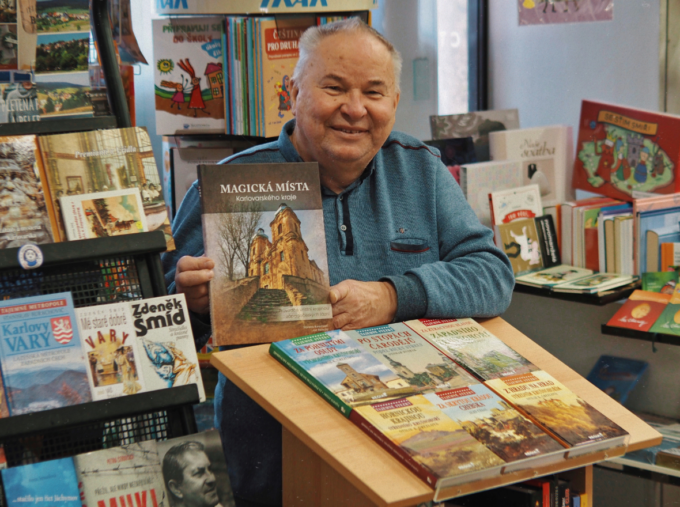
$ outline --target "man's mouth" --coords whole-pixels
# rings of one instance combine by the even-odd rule
[[[340,132],[348,134],[361,134],[366,133],[369,131],[365,129],[346,128],[342,127],[334,127],[336,126],[330,128]]]

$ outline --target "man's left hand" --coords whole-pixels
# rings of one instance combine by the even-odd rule
[[[389,282],[362,282],[354,280],[345,280],[330,288],[330,297],[333,313],[333,324],[335,329],[349,330],[365,328],[385,324],[392,322],[397,310],[397,294],[393,285]]]

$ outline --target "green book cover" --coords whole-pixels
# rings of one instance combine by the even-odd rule
[[[648,272],[642,274],[642,290],[652,292],[672,294],[679,278],[677,272],[673,271],[667,272]]]
[[[680,303],[669,303],[654,324],[650,330],[650,332],[680,336]]]

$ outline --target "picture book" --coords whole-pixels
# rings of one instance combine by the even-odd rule
[[[60,205],[67,241],[116,236],[149,231],[139,188],[134,188],[105,192],[60,196]]]
[[[215,479],[203,482],[202,497],[207,505],[219,505],[223,507],[235,507],[223,448],[218,429],[211,430],[161,441],[157,442],[158,454],[164,474],[164,480],[167,485],[176,475],[179,458],[193,468],[191,470],[207,468]],[[178,494],[183,494],[174,487],[169,487],[167,493],[170,499],[170,505],[180,504]]]
[[[672,115],[599,102],[582,100],[573,179],[573,187],[580,189],[621,199],[631,201],[633,192],[653,192],[659,194],[670,194],[680,190],[676,175],[680,154],[680,141],[675,134],[680,128],[680,117]]]
[[[588,293],[598,293],[624,286],[636,282],[639,278],[629,275],[624,275],[613,273],[597,273],[571,282],[559,285],[552,289],[557,292]]]
[[[630,295],[628,299],[606,324],[612,326],[633,329],[641,331],[649,331],[660,316],[668,304],[671,298],[671,294],[666,293],[652,292],[645,290],[636,290]]]
[[[625,404],[629,395],[644,374],[648,367],[648,363],[644,361],[606,355],[602,355],[589,374],[587,380],[610,396],[621,404]]]
[[[496,233],[495,240],[498,247],[506,254],[510,261],[515,275],[521,275],[528,272],[541,270],[544,266],[539,233],[534,219],[522,219],[495,226]]]
[[[157,19],[152,22],[155,102],[156,114],[156,129],[158,134],[197,133],[225,133],[224,100],[224,75],[222,55],[222,35],[224,19],[213,15],[212,17],[192,17]]]
[[[430,116],[431,135],[434,140],[451,138],[472,137],[475,144],[476,157],[478,162],[486,162],[491,160],[489,149],[489,133],[495,131],[511,130],[520,128],[519,114],[517,109],[478,111],[452,115],[438,116]]]
[[[145,389],[149,391],[191,384],[197,384],[200,400],[205,401],[205,394],[199,369],[199,365],[184,294],[182,293],[142,300],[129,303],[132,314],[132,320],[135,330],[137,346],[141,349],[134,366],[139,368]]]
[[[523,186],[519,186],[507,189],[490,192],[488,196],[494,225],[499,225],[511,222],[511,221],[538,217],[544,214],[538,185],[534,185]],[[515,162],[503,162],[510,164],[518,164]]]
[[[672,294],[679,280],[679,276],[677,271],[673,270],[674,271],[652,272],[643,273],[641,277],[642,283],[642,290],[652,292],[667,294]]]
[[[549,206],[564,202],[574,197],[573,188],[567,183],[572,180],[573,156],[573,142],[571,126],[557,125],[527,129],[522,129],[493,132],[489,134],[491,160],[521,160],[523,167],[523,185],[537,184],[540,188],[543,205]]]
[[[135,187],[140,190],[149,231],[160,230],[164,232],[168,250],[175,250],[165,203],[163,199],[159,174],[155,161],[149,135],[145,128],[133,127],[130,128],[101,130],[40,136],[39,141],[51,195],[50,204],[57,209],[57,219],[59,226],[59,238],[66,239],[65,228],[59,207],[59,197],[127,189]]]
[[[17,415],[84,403],[92,400],[87,374],[87,368],[77,327],[71,292],[0,301],[0,351],[3,381],[8,401],[10,415]]]
[[[484,385],[478,384],[451,390],[426,394],[425,397],[451,419],[461,425],[471,436],[484,445],[507,463],[524,462],[506,466],[504,472],[554,463],[564,459],[564,447],[516,410],[504,400]]]
[[[1,470],[3,487],[8,507],[24,507],[29,504],[38,507],[82,507],[73,458],[68,457],[59,459],[13,467]]]
[[[121,504],[136,507],[169,507],[162,475],[156,440],[148,440],[77,455],[73,459],[83,500],[82,507],[109,506]]]
[[[76,309],[75,311],[83,347],[89,367],[87,371],[93,399],[98,400],[133,394],[144,390],[144,383],[140,367],[140,356],[146,352],[138,345],[129,304],[125,302]]]
[[[329,284],[323,212],[317,163],[289,163],[285,164],[231,164],[228,171],[222,166],[199,165],[204,240],[206,255],[215,260],[214,277],[210,284],[210,299],[213,336],[217,345],[248,344],[277,341],[332,329],[332,311],[329,298]]]
[[[627,436],[626,432],[542,369],[531,372],[488,380],[485,384],[504,398],[533,420],[536,424],[566,446],[571,447],[585,446],[582,451],[573,450],[567,456],[571,458],[583,453],[588,453],[624,445]]]
[[[480,383],[476,379],[464,370],[403,323],[393,323],[391,324],[346,332],[347,336],[353,338],[360,346],[393,371],[402,379],[419,393],[454,389]]]
[[[592,270],[562,264],[557,266],[516,277],[516,283],[539,287],[553,287],[584,278],[593,274]]]
[[[516,352],[495,336],[470,318],[438,320],[432,319],[408,320],[405,324],[419,334],[445,354],[474,374],[484,380],[534,371],[538,368]]]
[[[44,170],[36,136],[28,135],[24,136],[0,136],[0,248],[17,248],[28,242],[39,244],[51,243],[56,240],[52,232],[56,227],[56,219],[53,209],[47,205],[45,193],[46,185]]]

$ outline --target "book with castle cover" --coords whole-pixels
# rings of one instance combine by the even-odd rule
[[[680,129],[680,117],[673,115],[587,100],[582,100],[573,179],[573,187],[632,202],[634,192],[652,192],[658,194],[670,194],[680,191],[677,172],[680,161],[680,140],[676,134]]]
[[[483,444],[508,464],[504,469],[504,473],[531,467],[543,466],[564,460],[565,448],[495,393],[482,384],[478,384],[451,390],[425,394],[426,398],[450,418],[459,424],[474,438]]]
[[[671,295],[667,294],[640,290],[636,290],[630,295],[628,299],[606,324],[612,326],[632,329],[642,331],[649,331],[657,320],[661,315],[671,299]]]
[[[210,284],[210,307],[213,335],[217,345],[251,344],[277,341],[332,330],[332,310],[329,298],[328,265],[318,167],[316,163],[229,164],[227,171],[222,165],[199,165],[204,244],[206,255],[215,261],[214,277]]]
[[[28,505],[39,507],[49,507],[53,506],[68,507],[82,507],[78,483],[73,458],[68,457],[59,459],[8,468],[1,470],[2,482],[8,507],[24,507]]]
[[[205,393],[200,372],[198,359],[184,294],[180,293],[137,301],[129,303],[132,314],[132,322],[135,330],[137,345],[140,350],[136,365],[141,371],[145,389],[149,391],[193,384],[197,385],[200,401],[206,401]]]
[[[567,447],[574,448],[569,450],[568,457],[572,458],[581,454],[590,453],[624,445],[629,434],[542,369],[530,372],[487,380],[485,384],[511,403],[531,419],[540,427]]]
[[[573,147],[572,130],[570,126],[557,125],[543,127],[493,132],[489,134],[491,160],[522,160],[524,185],[538,184],[541,191],[541,198],[544,206],[552,206],[574,198],[573,188],[567,183],[572,180],[573,158]]]
[[[49,295],[28,297],[17,300],[0,301],[0,354],[2,362],[2,375],[11,416],[74,405],[92,400],[87,374],[87,368],[78,332],[71,293],[64,292]]]
[[[440,350],[483,380],[487,380],[505,376],[530,372],[539,369],[475,321],[469,318],[462,319],[423,319],[408,321],[404,323],[411,328]]]
[[[40,146],[49,185],[51,206],[57,208],[58,233],[61,240],[66,240],[66,232],[60,206],[60,197],[127,189],[135,187],[139,189],[143,198],[143,206],[149,231],[162,230],[169,250],[175,249],[166,207],[161,190],[159,173],[154,158],[150,137],[145,128],[139,127],[102,130],[40,136]]]
[[[88,378],[90,382],[93,399],[98,400],[112,398],[125,395],[135,394],[144,390],[144,383],[139,364],[140,356],[146,352],[138,345],[129,304],[125,302],[76,309],[75,311],[83,347],[88,365]]]
[[[46,180],[36,135],[24,136],[0,136],[0,248],[17,248],[28,242],[42,244],[58,241],[53,232],[56,228],[56,217],[53,209],[46,201]]]
[[[72,458],[74,463],[83,501],[83,507],[118,506],[117,502],[128,507],[168,507],[156,440],[139,442],[77,455]]]
[[[224,18],[213,16],[157,19],[152,21],[155,101],[157,134],[168,134],[225,133],[224,87],[224,76],[222,56],[222,37]]]

